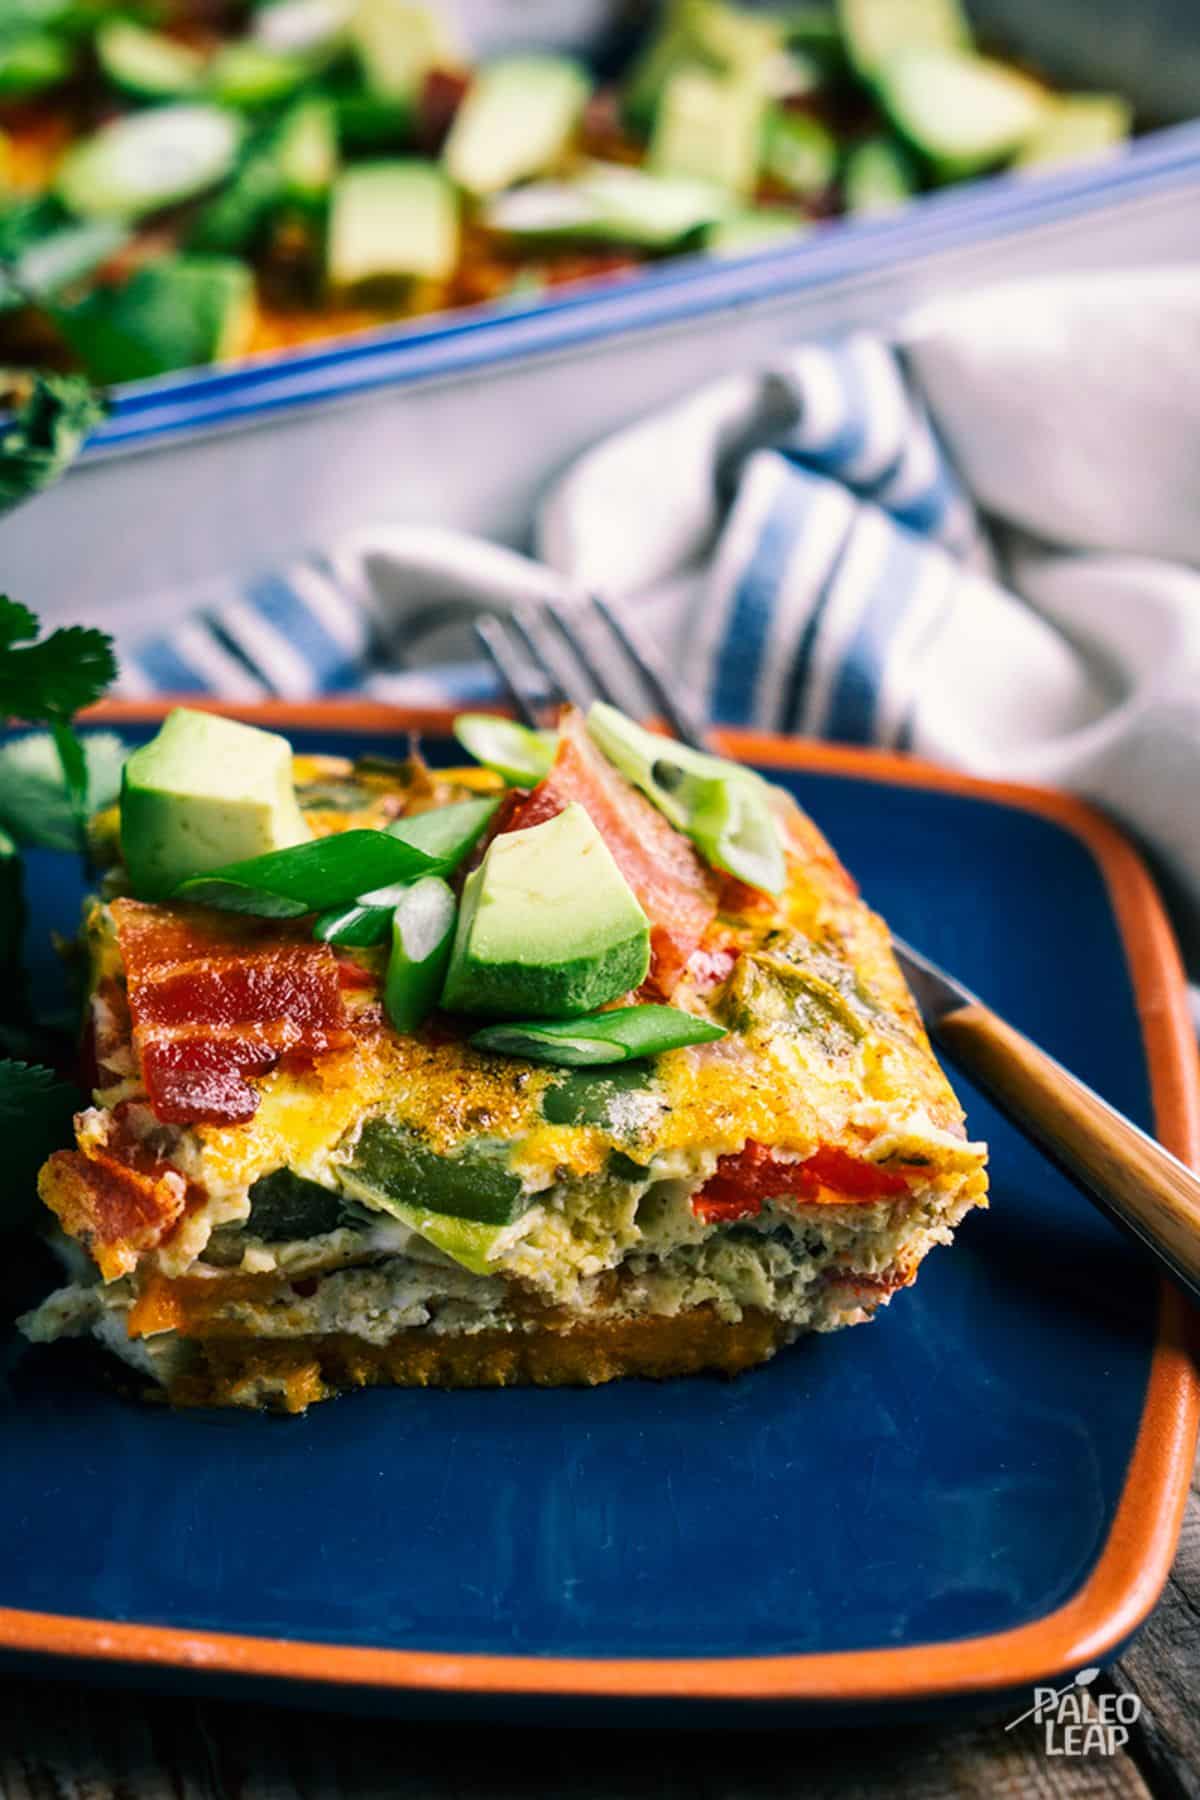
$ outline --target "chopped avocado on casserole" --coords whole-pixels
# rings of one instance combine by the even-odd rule
[[[297,1410],[352,1385],[561,1383],[745,1369],[804,1332],[868,1319],[986,1194],[985,1148],[972,1142],[876,919],[818,831],[788,796],[749,771],[653,737],[609,709],[564,714],[551,741],[532,746],[466,725],[492,769],[295,757],[279,737],[207,715],[177,711],[127,765],[120,817],[98,820],[91,839],[107,869],[86,914],[88,1053],[95,1103],[76,1118],[76,1148],[51,1155],[38,1184],[64,1249],[75,1239],[95,1264],[22,1321],[34,1341],[90,1334],[183,1402]],[[516,757],[520,785],[494,771]]]
[[[479,57],[458,39],[445,4],[375,0],[10,0],[0,10],[0,349],[5,363],[79,368],[97,383],[130,382],[476,303],[525,303],[543,289],[587,278],[618,277],[671,254],[739,255],[802,236],[836,216],[884,213],[923,191],[999,167],[1036,170],[1117,151],[1131,133],[1131,108],[1118,94],[1062,94],[1021,67],[976,52],[960,0],[838,0],[838,4],[747,6],[703,0],[627,9],[659,19],[635,41],[622,27],[595,45],[601,72],[560,51],[531,48]]]

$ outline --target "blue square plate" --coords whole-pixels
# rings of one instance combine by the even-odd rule
[[[977,1094],[961,1083],[973,1135],[991,1140],[993,1199],[871,1326],[802,1342],[738,1381],[623,1382],[593,1390],[366,1391],[292,1419],[150,1408],[118,1397],[77,1345],[34,1351],[10,1338],[0,1368],[0,1648],[32,1660],[64,1656],[145,1681],[147,1664],[200,1678],[256,1679],[287,1695],[346,1692],[430,1710],[521,1704],[571,1712],[602,1701],[641,1715],[656,1704],[696,1718],[758,1701],[788,1719],[1011,1688],[1104,1658],[1130,1635],[1153,1603],[1170,1563],[1194,1448],[1198,1391],[1187,1349],[1190,1315],[1115,1230]],[[1070,800],[970,781],[895,759],[729,734],[730,748],[782,780],[814,815],[882,914],[1091,1084],[1186,1157],[1198,1150],[1194,1057],[1177,957],[1158,901],[1138,858],[1109,826]],[[299,748],[361,751],[414,722],[381,708],[348,704],[244,713],[291,730]],[[80,897],[65,859],[32,858],[36,931],[70,930]],[[135,736],[152,709],[109,709]],[[448,757],[443,717],[426,741],[434,761]]]

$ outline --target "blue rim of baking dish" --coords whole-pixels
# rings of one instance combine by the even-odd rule
[[[726,260],[691,256],[641,270],[635,277],[581,283],[525,305],[477,307],[379,328],[309,348],[262,355],[228,367],[189,370],[120,387],[111,417],[93,434],[83,454],[84,464],[196,432],[220,431],[305,407],[510,363],[611,338],[679,324],[715,311],[758,304],[912,266],[928,257],[975,247],[1018,232],[1052,227],[1103,209],[1153,200],[1200,183],[1200,124],[1200,120],[1151,133],[1114,159],[1038,176],[1001,175],[915,200],[894,217],[836,223],[785,245]]]

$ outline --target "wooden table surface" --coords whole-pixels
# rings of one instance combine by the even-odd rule
[[[168,1699],[19,1679],[0,1682],[0,1800],[366,1800],[667,1800],[867,1800],[912,1796],[920,1800],[1146,1800],[1197,1800],[1200,1795],[1200,1494],[1195,1481],[1175,1569],[1156,1612],[1122,1662],[1097,1682],[1137,1693],[1144,1707],[1128,1748],[1111,1757],[1049,1758],[1032,1723],[1005,1733],[1002,1720],[820,1732],[645,1732],[426,1727],[213,1701]]]

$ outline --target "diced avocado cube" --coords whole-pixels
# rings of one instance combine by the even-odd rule
[[[182,255],[162,258],[137,270],[122,287],[96,287],[73,306],[52,309],[56,324],[96,382],[106,384],[145,379],[170,371],[220,361],[242,353],[253,320],[254,280],[251,270],[242,262],[222,256]]]
[[[816,199],[823,195],[833,181],[837,163],[837,145],[832,133],[820,120],[808,114],[771,107],[764,122],[763,155],[763,172],[781,186],[804,199]]]
[[[760,160],[765,97],[759,85],[735,75],[713,74],[696,65],[674,72],[663,89],[648,152],[648,166],[658,174],[704,180],[737,195],[751,192],[756,184]]]
[[[649,930],[646,916],[584,807],[574,803],[545,823],[498,836],[466,883],[442,1003],[447,1009],[494,1017],[567,1018],[591,1011],[639,986],[649,964]]]
[[[198,103],[157,106],[117,119],[69,149],[58,169],[56,194],[70,211],[79,216],[136,219],[188,199],[221,182],[232,171],[243,133],[235,115],[221,108]]]
[[[764,207],[736,209],[709,228],[705,235],[705,246],[712,254],[720,256],[738,256],[796,239],[812,229],[810,222],[784,207]]]
[[[637,60],[625,87],[623,109],[631,125],[644,135],[650,135],[666,84],[680,68],[698,67],[717,75],[737,75],[765,88],[769,86],[769,69],[786,47],[789,19],[774,12],[753,13],[745,8],[727,5],[721,0],[673,0],[667,8],[662,28]]]
[[[1132,127],[1132,109],[1126,100],[1114,94],[1079,94],[1055,97],[1037,130],[1022,146],[1015,160],[1015,167],[1031,172],[1091,159],[1112,153],[1129,138]]]
[[[408,0],[358,0],[351,18],[350,31],[361,65],[364,79],[373,96],[411,103],[416,97],[427,74],[435,67],[456,67],[462,62],[462,50],[440,7],[412,3]]]
[[[892,211],[906,203],[920,188],[911,157],[898,142],[886,136],[876,136],[855,144],[847,154],[842,177],[843,193],[847,210],[855,216],[876,215]]]
[[[444,164],[452,180],[470,195],[486,196],[544,172],[558,160],[568,146],[589,93],[590,80],[580,65],[567,58],[549,54],[529,54],[501,59],[483,68],[456,112],[443,152]]]
[[[872,79],[891,56],[908,48],[967,49],[971,44],[970,30],[960,0],[838,0],[838,15],[846,49],[853,66],[863,78]]]
[[[293,788],[291,747],[283,736],[209,714],[182,707],[170,712],[154,739],[130,755],[124,767],[120,809],[122,854],[135,894],[150,900],[164,898],[184,880],[232,862],[307,841],[312,835],[301,813]]]
[[[343,290],[412,279],[445,280],[453,273],[459,254],[458,206],[454,191],[436,165],[413,159],[360,164],[343,171],[333,186],[328,239],[328,274],[333,287]]]
[[[102,70],[111,83],[134,97],[151,100],[181,98],[198,92],[203,81],[207,59],[191,46],[172,38],[146,29],[130,19],[118,17],[103,22],[95,34],[95,51]]]
[[[305,202],[320,199],[328,194],[337,172],[338,152],[336,114],[329,100],[315,97],[300,102],[286,114],[280,125],[275,150],[282,188],[287,198]]]
[[[936,174],[947,181],[979,172],[1008,159],[1042,128],[1054,101],[1044,87],[1007,64],[962,50],[906,49],[891,56],[877,72],[878,95],[898,133],[930,161]]]
[[[686,29],[698,53],[715,66],[756,77],[768,61],[784,44],[786,36],[786,17],[766,8],[759,12],[742,5],[725,4],[722,0],[686,0],[680,11],[686,22]]]

